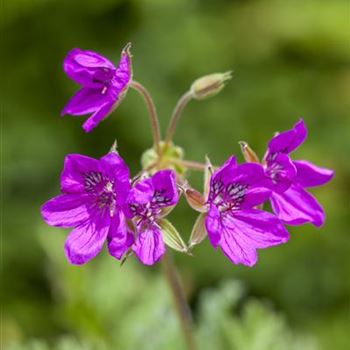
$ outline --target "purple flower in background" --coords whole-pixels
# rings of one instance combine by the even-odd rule
[[[81,50],[76,48],[70,51],[64,60],[63,68],[66,74],[73,80],[82,86],[82,87],[70,100],[64,108],[61,115],[69,114],[77,116],[93,113],[83,125],[83,129],[88,133],[99,124],[121,101],[126,92],[132,77],[131,55],[129,51],[130,43],[122,50],[120,62],[116,68],[108,59],[94,52]]]
[[[128,233],[125,216],[122,209],[130,189],[128,167],[117,153],[111,152],[98,160],[78,154],[73,154],[66,156],[63,171],[61,175],[61,188],[62,194],[46,202],[41,209],[42,216],[49,225],[60,227],[74,227],[67,239],[65,245],[65,252],[69,262],[73,264],[84,264],[96,256],[101,250],[108,237],[108,247],[110,254],[119,260],[132,243],[132,235]]]
[[[254,209],[254,207],[262,203],[268,199],[270,195],[270,190],[264,187],[266,180],[262,166],[258,164],[248,163],[237,165],[235,157],[231,156],[225,164],[214,173],[210,182],[210,189],[207,202],[209,206],[209,211],[206,217],[205,224],[209,239],[214,248],[220,247],[225,255],[235,264],[241,264],[249,266],[253,266],[257,260],[257,254],[256,250],[280,244],[286,242],[289,238],[289,234],[276,216],[265,211]]]
[[[325,218],[325,214],[322,208],[313,196],[304,189],[324,184],[330,180],[333,175],[333,171],[328,169],[318,167],[309,162],[302,160],[292,161],[288,155],[306,140],[307,130],[303,120],[299,120],[294,126],[293,129],[282,132],[272,138],[268,145],[268,149],[264,157],[265,174],[271,179],[273,192],[270,199],[273,210],[280,219],[287,224],[292,225],[297,225],[309,222],[318,227],[322,225]]]
[[[152,265],[158,261],[165,252],[165,246],[160,227],[156,221],[162,218],[167,211],[165,208],[173,206],[178,202],[178,194],[174,172],[170,170],[160,170],[151,177],[140,181],[130,191],[127,201],[129,212],[128,216],[132,217],[135,224],[136,236],[132,249],[142,263],[146,265]]]

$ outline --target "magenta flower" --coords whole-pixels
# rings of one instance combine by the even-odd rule
[[[288,155],[306,140],[307,130],[303,120],[299,120],[292,129],[281,133],[272,138],[268,145],[268,149],[264,157],[265,172],[272,182],[272,187],[273,192],[270,198],[273,210],[280,219],[287,224],[292,225],[297,225],[309,222],[318,227],[323,224],[325,217],[324,210],[316,200],[305,188],[322,185],[331,180],[333,176],[333,171],[328,169],[318,167],[309,162],[302,160],[292,161]]]
[[[254,209],[254,207],[266,201],[270,195],[270,190],[264,187],[266,180],[262,166],[258,164],[248,163],[237,165],[235,157],[233,156],[227,160],[225,164],[214,173],[210,181],[210,189],[207,202],[209,206],[209,211],[206,217],[205,224],[209,239],[214,248],[220,247],[225,255],[235,264],[241,264],[249,266],[253,266],[257,260],[257,254],[256,250],[280,244],[286,242],[289,238],[289,234],[276,216],[265,211]]]
[[[166,215],[168,211],[165,208],[173,206],[178,202],[178,194],[174,172],[170,170],[160,170],[151,177],[140,181],[131,190],[128,197],[127,202],[129,206],[129,217],[133,218],[135,224],[136,236],[132,249],[142,263],[146,265],[152,265],[158,261],[165,252],[165,246],[160,226],[157,221]]]
[[[127,90],[132,77],[131,55],[129,51],[130,43],[122,51],[120,61],[117,68],[110,61],[99,54],[94,52],[81,50],[76,48],[70,51],[64,60],[63,68],[66,74],[73,80],[82,86],[82,87],[69,101],[62,111],[61,115],[69,114],[76,116],[93,113],[83,125],[83,129],[88,133],[99,124],[121,101]]]
[[[84,264],[96,256],[101,250],[107,238],[109,253],[119,260],[132,243],[132,236],[127,230],[126,220],[123,211],[123,207],[130,189],[128,168],[120,156],[112,151],[98,160],[78,154],[73,154],[66,156],[63,170],[61,176],[61,188],[62,194],[46,202],[41,209],[42,216],[49,225],[61,227],[73,227],[65,243],[65,253],[69,262],[73,264]]]

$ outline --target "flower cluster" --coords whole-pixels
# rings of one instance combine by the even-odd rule
[[[246,142],[240,142],[246,162],[238,165],[235,156],[231,156],[221,167],[213,167],[208,159],[205,164],[184,160],[182,150],[171,142],[175,125],[185,104],[192,99],[200,100],[213,96],[224,88],[224,84],[230,77],[229,73],[217,73],[198,79],[180,100],[172,116],[165,141],[158,139],[160,133],[153,103],[146,89],[132,79],[130,44],[123,49],[117,68],[107,59],[97,53],[75,49],[69,52],[64,62],[64,70],[68,76],[82,86],[67,104],[62,113],[74,115],[92,114],[83,125],[84,131],[90,131],[118,105],[129,87],[134,88],[143,96],[149,110],[153,129],[154,145],[142,158],[143,170],[131,179],[128,167],[115,148],[98,160],[74,153],[66,156],[61,177],[61,194],[45,203],[41,209],[42,217],[49,225],[73,229],[68,236],[65,245],[65,253],[69,262],[73,264],[84,264],[96,256],[102,249],[106,241],[109,254],[115,258],[124,261],[126,257],[134,254],[144,265],[154,265],[166,251],[166,245],[180,252],[190,254],[194,246],[200,243],[207,237],[214,248],[220,247],[223,253],[235,264],[253,266],[257,260],[257,249],[262,249],[288,242],[289,234],[285,225],[300,225],[308,222],[321,227],[325,217],[324,211],[315,199],[305,188],[323,185],[333,177],[333,170],[318,167],[304,160],[291,160],[290,155],[306,138],[307,130],[303,120],[299,120],[292,129],[277,134],[269,141],[266,153],[261,162]],[[176,205],[182,193],[189,205],[200,213],[187,245],[172,224],[165,218]],[[204,190],[203,194],[191,187],[186,178],[187,169],[204,170]],[[263,204],[270,200],[273,213],[263,210]]]

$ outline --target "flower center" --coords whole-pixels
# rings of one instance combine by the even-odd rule
[[[209,196],[209,201],[217,206],[220,212],[223,212],[229,210],[235,210],[239,209],[244,199],[245,193],[248,186],[244,184],[238,183],[230,183],[225,186],[220,180],[213,182],[212,189]]]
[[[100,172],[88,172],[83,174],[84,180],[84,185],[85,191],[91,195],[95,198],[95,204],[101,209],[105,208],[109,210],[112,217],[115,211],[116,195],[114,188],[114,183],[110,179],[106,177]]]
[[[269,164],[266,170],[266,174],[270,177],[273,182],[276,183],[278,182],[279,175],[283,168],[280,164],[274,163],[270,164]]]

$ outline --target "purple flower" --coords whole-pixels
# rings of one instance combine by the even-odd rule
[[[176,185],[175,174],[172,170],[160,170],[151,177],[140,181],[131,189],[127,201],[129,209],[128,217],[132,217],[135,225],[136,237],[132,249],[142,263],[146,265],[152,265],[158,261],[165,252],[165,246],[160,227],[157,221],[166,215],[168,210],[164,208],[174,206],[177,202],[179,197]]]
[[[83,129],[88,133],[99,124],[121,101],[126,92],[132,77],[132,73],[130,47],[130,43],[122,50],[120,62],[117,68],[110,61],[99,54],[94,52],[81,50],[76,48],[70,51],[64,60],[63,68],[66,74],[73,80],[82,86],[82,87],[69,101],[62,111],[61,115],[69,114],[77,116],[93,113],[83,125]]]
[[[117,153],[111,152],[98,160],[78,154],[73,154],[66,156],[63,170],[61,176],[61,188],[62,194],[46,202],[41,209],[42,216],[49,225],[60,227],[73,227],[65,243],[65,253],[70,263],[75,264],[84,264],[96,256],[102,249],[104,243],[108,238],[108,245],[109,253],[119,260],[132,243],[132,235],[128,232],[123,207],[130,188],[128,167]]]
[[[271,179],[271,188],[273,192],[270,198],[273,210],[280,219],[287,224],[292,225],[297,225],[309,222],[318,227],[322,225],[325,218],[325,214],[321,206],[311,194],[304,189],[324,184],[330,180],[333,175],[333,171],[328,169],[318,167],[309,162],[302,160],[292,161],[288,155],[297,148],[306,138],[307,134],[307,130],[303,120],[299,120],[294,126],[293,129],[282,132],[272,138],[268,145],[268,149],[264,157],[265,174]]]
[[[249,266],[253,266],[257,260],[257,254],[256,250],[280,244],[286,242],[289,238],[289,234],[276,216],[265,211],[254,209],[254,207],[262,203],[268,199],[270,195],[270,190],[264,187],[266,181],[263,168],[260,164],[248,163],[237,165],[235,157],[231,156],[225,164],[214,173],[210,181],[210,189],[207,202],[209,206],[209,211],[206,217],[205,224],[209,239],[214,248],[220,247],[225,255],[235,264],[241,264]]]

